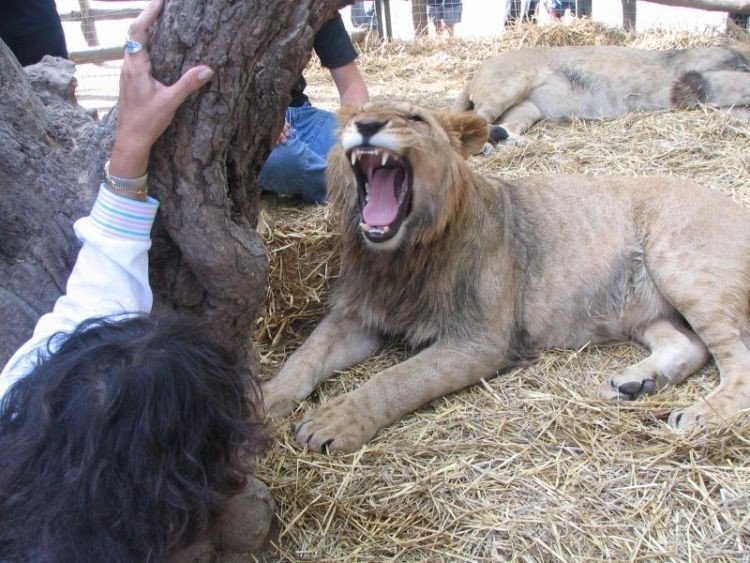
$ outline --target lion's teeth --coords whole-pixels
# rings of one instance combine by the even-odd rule
[[[366,181],[364,185],[366,194],[369,196],[369,183],[367,182]]]
[[[351,165],[353,166],[356,164],[358,156],[358,154],[356,150],[355,150],[351,152]]]
[[[385,166],[389,158],[389,157],[388,153],[384,152],[382,154],[382,159],[381,166]]]
[[[369,232],[371,228],[369,224],[362,222],[360,224],[360,229],[364,232]]]
[[[388,233],[390,231],[390,227],[388,226],[383,226],[382,229],[383,233]]]

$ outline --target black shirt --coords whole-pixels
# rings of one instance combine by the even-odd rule
[[[52,26],[60,26],[59,19],[54,0],[0,0],[0,34],[3,38],[18,37],[29,35]]]
[[[313,47],[323,67],[331,69],[343,66],[357,59],[357,53],[345,28],[341,15],[337,13],[335,17],[322,26],[315,36]],[[292,91],[292,99],[289,105],[293,107],[299,107],[305,105],[309,100],[304,91],[306,84],[305,78],[301,75],[298,83]]]

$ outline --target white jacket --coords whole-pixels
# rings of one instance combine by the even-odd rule
[[[102,184],[90,215],[78,220],[74,225],[75,235],[83,243],[67,283],[66,293],[56,301],[53,311],[41,316],[30,339],[13,355],[0,374],[0,400],[13,383],[30,372],[39,356],[48,353],[48,340],[51,352],[56,348],[55,341],[49,337],[59,333],[70,333],[84,320],[94,317],[151,312],[153,298],[148,279],[148,251],[151,245],[150,233],[159,203],[153,199],[141,202],[119,196],[108,190]]]

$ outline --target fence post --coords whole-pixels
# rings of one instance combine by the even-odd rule
[[[81,13],[81,26],[84,37],[89,47],[95,46],[99,46],[99,43],[95,25],[95,20],[90,13],[89,0],[78,0]]]

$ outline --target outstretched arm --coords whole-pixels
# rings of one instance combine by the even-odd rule
[[[190,69],[173,85],[167,86],[154,79],[151,73],[150,57],[147,49],[150,29],[161,12],[165,0],[153,0],[129,27],[129,38],[140,43],[145,47],[137,53],[125,55],[121,73],[117,128],[111,156],[110,172],[114,177],[135,178],[145,174],[151,148],[171,122],[177,109],[187,97],[209,81],[214,72],[203,64]]]
[[[329,69],[339,94],[341,105],[359,106],[369,101],[369,94],[364,80],[356,63],[357,53],[341,17],[338,13],[322,27],[315,36],[314,49],[320,59],[322,66]]]
[[[82,245],[67,284],[65,294],[58,299],[52,312],[41,317],[31,338],[13,356],[0,375],[0,397],[19,378],[28,373],[37,356],[36,350],[45,351],[44,345],[53,334],[70,332],[87,318],[130,313],[149,313],[152,305],[152,294],[148,280],[148,251],[151,245],[150,231],[159,203],[146,196],[145,175],[151,147],[170,123],[178,106],[212,77],[211,69],[203,65],[188,70],[173,86],[165,86],[152,78],[147,47],[149,31],[162,9],[163,0],[153,0],[130,27],[129,37],[145,46],[139,52],[125,55],[121,75],[118,119],[109,168],[110,175],[123,181],[120,186],[104,182],[89,216],[78,220],[74,225],[75,233]]]

